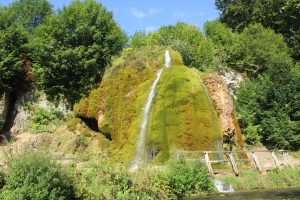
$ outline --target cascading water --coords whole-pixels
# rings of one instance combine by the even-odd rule
[[[165,67],[167,68],[171,66],[171,58],[170,54],[168,50],[166,50],[165,55]]]
[[[234,190],[231,184],[226,184],[223,182],[219,180],[215,179],[214,182],[214,184],[217,190],[222,193],[227,193],[234,192]]]
[[[133,170],[137,169],[139,165],[142,160],[145,153],[145,145],[146,133],[149,117],[151,106],[153,100],[155,95],[155,90],[158,83],[163,70],[163,68],[157,71],[156,78],[151,87],[150,92],[148,95],[147,101],[144,107],[144,111],[141,125],[141,129],[139,138],[137,143],[136,154],[135,158],[130,168],[132,170]],[[166,50],[165,55],[165,68],[166,68],[170,67],[171,63],[171,59],[170,54],[168,50]]]

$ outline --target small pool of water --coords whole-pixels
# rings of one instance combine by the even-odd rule
[[[188,200],[238,200],[300,200],[300,188],[298,189],[285,189],[265,190],[258,190],[243,192],[235,192],[231,193],[217,194],[204,197],[198,197],[185,199]]]

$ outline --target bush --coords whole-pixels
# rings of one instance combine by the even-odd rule
[[[63,113],[57,109],[55,108],[49,110],[49,111],[43,108],[37,107],[38,108],[34,108],[34,112],[30,118],[29,121],[28,127],[28,131],[32,133],[50,132],[54,131],[54,130],[59,123],[64,119]]]
[[[89,169],[83,169],[79,174],[76,185],[76,190],[77,196],[81,199],[156,199],[154,194],[151,190],[151,188],[147,188],[137,184],[133,180],[133,176],[127,172],[128,169],[120,166],[113,167],[106,162],[100,162],[102,163],[92,164]]]
[[[71,180],[69,176],[51,159],[41,154],[26,154],[28,155],[23,155],[12,160],[9,166],[9,174],[7,179],[6,184],[0,197],[0,199],[33,199],[37,200],[41,199],[45,200],[49,199],[53,200],[60,199],[60,200],[67,199],[74,199],[74,193]]]
[[[182,159],[181,160],[170,163],[168,167],[165,175],[165,179],[167,184],[170,188],[171,192],[175,194],[179,198],[187,196],[200,194],[207,193],[211,193],[215,191],[215,189],[212,181],[208,174],[207,169],[205,166],[199,163],[193,164],[189,164]]]

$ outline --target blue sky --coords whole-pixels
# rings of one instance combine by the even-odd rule
[[[196,24],[198,27],[202,28],[205,21],[216,19],[218,16],[218,12],[215,7],[214,0],[126,0],[96,0],[103,4],[107,9],[113,12],[114,18],[117,22],[122,28],[125,32],[131,35],[137,30],[154,31],[163,25],[175,24],[178,20],[179,21]],[[53,5],[55,9],[65,6],[69,5],[72,0],[48,0]],[[14,0],[0,0],[0,5],[7,5]]]

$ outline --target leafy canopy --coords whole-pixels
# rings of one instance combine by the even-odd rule
[[[275,32],[280,33],[285,36],[285,40],[291,48],[293,57],[298,60],[300,59],[300,4],[299,0],[270,0],[266,1],[256,0],[216,0],[215,2],[217,7],[221,12],[220,21],[226,23],[227,25],[235,30],[241,31],[251,23],[260,23],[266,27],[272,28]]]
[[[78,100],[92,88],[97,85],[100,81],[105,68],[110,62],[112,56],[120,52],[126,41],[125,35],[121,30],[112,17],[112,13],[107,11],[101,4],[93,0],[88,0],[83,2],[75,0],[69,6],[64,8],[58,15],[52,15],[47,19],[45,23],[36,29],[36,36],[31,42],[30,46],[32,50],[31,57],[35,60],[33,65],[35,74],[38,79],[38,83],[46,92],[51,98],[56,98],[62,95],[72,104]]]
[[[153,33],[146,34],[145,32],[136,32],[132,38],[130,46],[134,48],[137,47],[149,45],[158,45],[163,46],[174,49],[180,53],[183,59],[185,65],[198,68],[198,69],[203,70],[209,65],[210,65],[213,59],[213,45],[210,41],[206,39],[204,35],[198,27],[194,25],[181,22],[179,22],[174,25],[163,26],[157,31]]]

